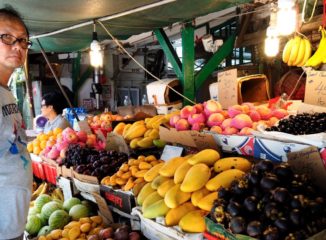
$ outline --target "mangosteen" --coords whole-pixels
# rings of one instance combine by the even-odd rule
[[[279,184],[279,181],[276,176],[270,175],[269,176],[265,176],[261,179],[260,184],[260,185],[264,190],[269,191],[276,188]]]
[[[254,187],[252,187],[251,192],[251,194],[257,198],[258,199],[260,199],[263,195],[262,189],[261,191],[260,188],[256,186]]]
[[[298,209],[292,209],[290,213],[289,214],[289,218],[292,224],[296,226],[298,226],[302,225],[303,221],[304,221],[303,216],[300,210]]]
[[[241,205],[237,202],[234,201],[230,202],[227,206],[227,212],[233,217],[240,215],[241,211]]]
[[[282,163],[274,168],[273,172],[281,181],[282,182],[291,182],[293,178],[294,174],[292,170],[288,164],[284,163]]]
[[[233,183],[231,185],[230,189],[231,193],[236,195],[237,196],[241,197],[245,195],[247,192],[248,185],[246,181],[242,180],[238,180],[240,181],[233,181]]]
[[[230,222],[229,225],[230,228],[233,233],[237,234],[244,233],[246,229],[246,223],[243,217],[239,216],[237,217],[233,217]]]
[[[250,172],[247,176],[249,183],[255,186],[258,185],[261,179],[261,174],[258,173],[258,171],[254,171]]]
[[[277,228],[275,227],[269,226],[268,228],[264,230],[263,235],[263,239],[266,240],[278,240],[280,236],[279,237],[279,232]]]
[[[230,191],[225,188],[224,189],[223,187],[219,189],[218,192],[218,199],[223,199],[227,200],[229,199],[231,194],[230,195]]]
[[[278,218],[280,214],[280,211],[278,206],[277,203],[273,202],[271,202],[267,203],[264,207],[264,212],[265,216],[269,219],[274,220]]]
[[[259,161],[256,165],[255,163],[254,170],[256,170],[262,172],[268,172],[272,171],[274,167],[273,163],[269,160],[263,160]]]
[[[91,175],[91,171],[89,169],[85,169],[87,170],[84,170],[82,174],[87,175]]]
[[[282,232],[288,232],[289,228],[288,220],[284,218],[279,218],[274,221],[274,225]]]
[[[262,233],[262,225],[259,221],[253,220],[255,221],[251,221],[247,226],[247,229],[246,230],[248,235],[255,238],[260,238],[260,237]]]
[[[81,173],[85,171],[86,167],[85,165],[81,164],[82,165],[78,165],[75,169],[75,170],[77,173]]]
[[[279,187],[277,187],[273,192],[273,197],[276,202],[283,203],[287,203],[289,201],[291,197],[287,189]]]
[[[243,204],[245,208],[248,212],[255,212],[257,209],[257,202],[258,204],[256,197],[252,196],[250,196],[246,198],[245,199]]]
[[[95,163],[94,161],[92,165],[94,169],[100,167],[101,166],[101,162],[99,161],[95,161]]]
[[[301,202],[299,201],[300,200],[294,197],[290,202],[290,207],[294,209],[297,209],[302,207]]]

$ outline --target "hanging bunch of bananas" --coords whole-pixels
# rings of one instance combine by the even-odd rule
[[[300,67],[304,66],[308,59],[310,58],[311,54],[311,44],[309,40],[305,37],[302,37],[298,35],[296,35],[296,36],[290,39],[286,44],[283,50],[282,58],[283,62],[287,64],[289,66],[295,66]]]
[[[31,199],[31,200],[35,200],[39,195],[44,194],[48,192],[49,185],[45,182],[43,182],[43,184],[42,182],[32,194]]]
[[[318,47],[314,54],[309,58],[305,65],[305,66],[309,67],[318,68],[322,63],[326,63],[326,33],[325,29],[321,26],[320,26],[319,30],[321,33],[321,39]]]

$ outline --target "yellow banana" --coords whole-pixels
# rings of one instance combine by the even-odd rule
[[[319,29],[321,32],[322,37],[321,38],[319,45],[316,51],[313,55],[313,56],[309,58],[305,65],[306,66],[311,67],[318,68],[323,61],[324,57],[325,59],[326,51],[326,42],[325,31],[322,26]]]
[[[296,66],[301,62],[302,62],[303,59],[305,54],[305,49],[306,49],[305,47],[306,41],[303,40],[305,39],[301,39],[300,42],[298,53],[294,62],[293,63],[294,66]]]
[[[299,67],[300,67],[304,66],[308,59],[310,58],[312,49],[311,44],[309,40],[305,38],[304,40],[305,44],[305,51],[304,56],[302,60],[299,64],[296,65]]]
[[[294,66],[294,63],[297,57],[299,50],[301,39],[299,36],[295,36],[293,46],[291,50],[290,56],[288,61],[288,65],[290,66]]]
[[[290,56],[292,47],[293,47],[294,40],[293,38],[289,40],[286,44],[283,50],[282,57],[282,59],[284,63],[288,63]]]

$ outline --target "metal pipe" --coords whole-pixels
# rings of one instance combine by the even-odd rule
[[[173,2],[177,1],[175,0],[162,0],[162,1],[150,4],[144,6],[138,7],[134,9],[130,10],[120,13],[114,14],[109,16],[101,17],[96,20],[101,21],[105,21],[113,19],[127,15],[149,9],[163,5]],[[57,34],[71,30],[82,27],[90,25],[94,23],[94,20],[91,20],[86,22],[78,24],[65,28],[55,31],[43,34],[32,36],[31,35],[30,39],[37,39],[43,37],[45,37]]]
[[[73,114],[77,121],[80,121],[78,116],[73,107],[66,93],[62,87],[62,86],[54,70],[51,65],[47,56],[39,40],[40,39],[36,39],[40,47],[41,52],[44,58],[52,73],[63,95],[67,101],[69,106],[72,110]]]

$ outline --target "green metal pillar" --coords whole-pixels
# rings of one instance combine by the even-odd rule
[[[161,27],[160,29],[155,29],[154,32],[168,60],[171,64],[180,82],[183,87],[183,80],[182,65],[180,60],[170,41],[169,40],[164,31]]]
[[[191,100],[195,100],[195,88],[194,67],[194,58],[195,54],[194,47],[194,29],[192,25],[190,24],[186,24],[184,28],[183,28],[181,32],[182,40],[182,64],[184,83],[183,90],[183,94],[188,98]],[[184,105],[191,104],[186,100],[185,99],[184,104]]]
[[[195,90],[198,91],[203,84],[207,78],[217,67],[232,51],[234,46],[236,36],[235,34],[230,36],[227,40],[209,60],[198,73],[195,78]]]

